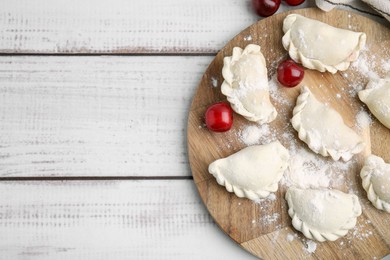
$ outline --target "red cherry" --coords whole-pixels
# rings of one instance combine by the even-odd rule
[[[306,0],[285,0],[286,3],[291,6],[296,6],[301,4]]]
[[[212,105],[208,108],[205,114],[205,119],[206,125],[208,129],[217,132],[223,132],[227,131],[232,128],[233,119],[233,115],[232,110],[229,104],[223,102],[219,102]]]
[[[270,16],[275,13],[278,9],[281,3],[281,0],[252,0],[252,4],[253,8],[258,15],[263,17],[267,17]]]
[[[294,87],[299,84],[302,80],[304,76],[304,69],[293,61],[293,60],[289,59],[280,63],[277,69],[277,76],[278,80],[283,86],[288,87]]]

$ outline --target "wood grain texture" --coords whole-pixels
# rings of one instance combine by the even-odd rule
[[[60,0],[54,1],[38,1],[19,0],[8,2],[2,8],[0,16],[1,31],[0,44],[0,52],[47,53],[154,53],[167,52],[178,53],[209,52],[214,53],[239,31],[253,23],[257,20],[256,15],[252,13],[247,1],[222,0],[212,1],[199,0],[139,1],[114,0],[109,2],[89,0],[81,2]]]
[[[157,259],[227,259],[231,257],[238,259],[253,259],[245,250],[237,250],[238,246],[229,241],[225,241],[223,233],[219,231],[199,199],[192,181],[117,181],[103,182],[99,181],[41,182],[0,182],[0,259]],[[198,250],[211,247],[224,249],[222,250]]]
[[[1,56],[0,63],[0,177],[67,176],[190,176],[188,165],[185,138],[187,115],[193,93],[211,57],[115,57],[91,57]]]
[[[233,37],[243,29],[260,19],[252,10],[249,0],[216,0],[212,1],[202,0],[177,0],[155,1],[150,0],[138,1],[114,0],[108,2],[91,0],[78,1],[74,0],[58,0],[54,1],[38,0],[34,1],[24,0],[0,0],[0,53],[215,53],[219,50]],[[308,0],[303,4],[296,7],[288,7],[283,3],[278,13],[295,8],[315,6],[314,0]],[[358,6],[359,10],[368,8]]]
[[[390,238],[389,219],[386,214],[375,209],[366,198],[366,195],[360,184],[359,172],[365,155],[371,152],[369,144],[365,152],[355,157],[346,169],[337,169],[338,174],[344,175],[347,181],[331,186],[340,190],[354,192],[360,197],[364,210],[355,229],[344,238],[335,242],[317,243],[317,250],[312,254],[308,254],[305,250],[307,242],[301,235],[292,243],[285,238],[285,234],[294,234],[284,198],[286,187],[282,184],[276,194],[276,200],[264,200],[258,204],[245,199],[241,199],[227,192],[224,187],[220,186],[207,170],[208,165],[216,159],[228,156],[246,146],[239,138],[239,132],[246,126],[252,124],[236,114],[232,130],[225,133],[212,133],[202,126],[202,116],[209,105],[217,101],[226,100],[218,88],[211,88],[209,84],[210,78],[215,78],[222,82],[221,70],[223,57],[230,56],[233,46],[243,47],[252,42],[260,45],[265,56],[271,82],[278,62],[287,56],[281,44],[282,21],[287,14],[281,14],[261,21],[245,30],[226,45],[212,62],[205,73],[194,97],[189,116],[188,127],[188,142],[190,163],[196,185],[207,208],[217,223],[232,239],[257,256],[268,259],[300,259],[304,257],[308,259],[337,259],[354,256],[359,259],[366,259],[372,257],[382,257],[390,252]],[[356,116],[365,106],[357,99],[356,92],[358,88],[365,85],[372,73],[383,74],[379,69],[381,64],[390,60],[390,31],[385,27],[361,16],[338,10],[326,14],[314,9],[308,9],[297,12],[342,28],[364,31],[367,35],[367,50],[363,53],[367,57],[378,57],[377,62],[366,63],[362,59],[360,66],[355,64],[346,72],[334,74],[306,70],[303,84],[309,86],[314,94],[322,101],[327,103],[334,108],[343,116],[345,123],[359,132],[368,144],[372,141],[374,151],[380,149],[374,144],[389,139],[388,129],[383,137],[375,134],[381,126],[375,123],[371,126],[371,135],[369,128],[357,129],[356,124]],[[270,124],[273,135],[287,147],[291,146],[293,137],[297,140],[297,136],[290,124],[291,113],[300,89],[276,88],[271,96],[279,114],[278,118]],[[382,145],[381,155],[386,154],[385,158],[389,158],[388,145]],[[303,143],[299,142],[300,148],[307,149]],[[280,231],[285,233],[284,237],[279,238]],[[254,40],[248,42],[248,35]],[[373,71],[365,71],[364,68],[368,68]],[[344,244],[349,245],[346,251]],[[275,216],[274,221],[268,221]]]

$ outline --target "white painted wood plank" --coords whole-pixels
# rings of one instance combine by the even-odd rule
[[[212,57],[154,57],[112,56],[72,57],[28,56],[1,56],[0,64],[0,177],[29,176],[190,176],[186,147],[186,128],[188,111],[194,91]]]
[[[0,259],[141,259],[145,260],[150,259],[255,259],[251,255],[237,245],[215,225],[200,200],[192,180],[180,180],[176,181],[118,181],[106,182],[96,181],[44,182],[0,182]]]
[[[118,0],[105,1],[89,0],[80,1],[76,0],[0,0],[0,52],[41,53],[68,53],[72,52],[85,53],[158,53],[162,52],[175,53],[215,53],[239,32],[260,19],[253,11],[251,7],[251,0],[167,0],[163,1],[147,0],[138,1]],[[314,0],[308,0],[303,4],[295,8],[301,8],[314,5]],[[282,4],[279,12],[292,8]]]

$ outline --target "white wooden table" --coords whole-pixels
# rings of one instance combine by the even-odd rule
[[[0,259],[252,259],[254,258],[230,240],[214,223],[198,196],[188,164],[186,146],[186,122],[191,99],[203,73],[215,54],[236,34],[259,19],[253,12],[249,0],[170,0],[163,1],[141,0],[81,0],[0,0],[0,255]],[[314,5],[314,1],[307,0],[300,8]],[[279,12],[289,8],[283,4]]]

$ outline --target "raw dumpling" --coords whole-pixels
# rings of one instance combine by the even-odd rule
[[[265,145],[256,145],[247,147],[234,154],[222,159],[219,159],[210,164],[208,170],[216,179],[219,184],[226,187],[229,192],[233,192],[239,197],[245,197],[254,200],[267,197],[271,192],[277,191],[278,183],[288,165],[289,152],[280,142],[276,141]]]
[[[295,14],[290,14],[284,19],[283,26],[284,35],[282,41],[284,48],[289,51],[289,55],[294,61],[302,63],[302,65],[310,69],[314,69],[323,72],[328,71],[335,74],[338,70],[344,71],[349,67],[351,62],[357,60],[360,50],[365,46],[366,38],[366,34],[343,29],[339,29],[319,21],[307,18],[303,16]]]
[[[238,47],[234,47],[232,56],[225,57],[222,72],[224,79],[224,81],[221,86],[221,90],[231,104],[234,111],[243,116],[248,120],[257,122],[261,124],[273,121],[277,117],[277,112],[270,100],[269,95],[269,90],[266,63],[263,55],[260,50],[260,46],[252,44],[249,44],[244,50]]]
[[[301,88],[301,93],[297,99],[296,105],[293,111],[292,126],[298,133],[299,138],[308,145],[311,150],[324,156],[331,156],[334,161],[339,160],[341,158],[345,161],[350,160],[354,154],[356,154],[362,151],[364,147],[361,137],[355,133],[352,129],[345,125],[343,120],[340,114],[329,106],[318,101],[306,86]]]
[[[357,217],[361,215],[362,211],[357,195],[344,193],[338,190],[320,189],[301,189],[293,187],[288,189],[286,196],[289,208],[288,212],[292,220],[292,224],[294,228],[302,232],[307,238],[316,240],[322,242],[328,240],[333,241],[347,234],[348,230],[355,226]]]
[[[386,164],[383,159],[379,157],[374,155],[370,155],[366,160],[360,174],[362,181],[363,188],[366,190],[368,198],[377,209],[383,210],[390,213],[390,164]]]
[[[366,104],[374,116],[384,125],[388,128],[390,128],[390,75],[386,78],[382,79],[374,79],[369,81],[365,90],[359,91],[358,95],[359,95],[360,100]]]

